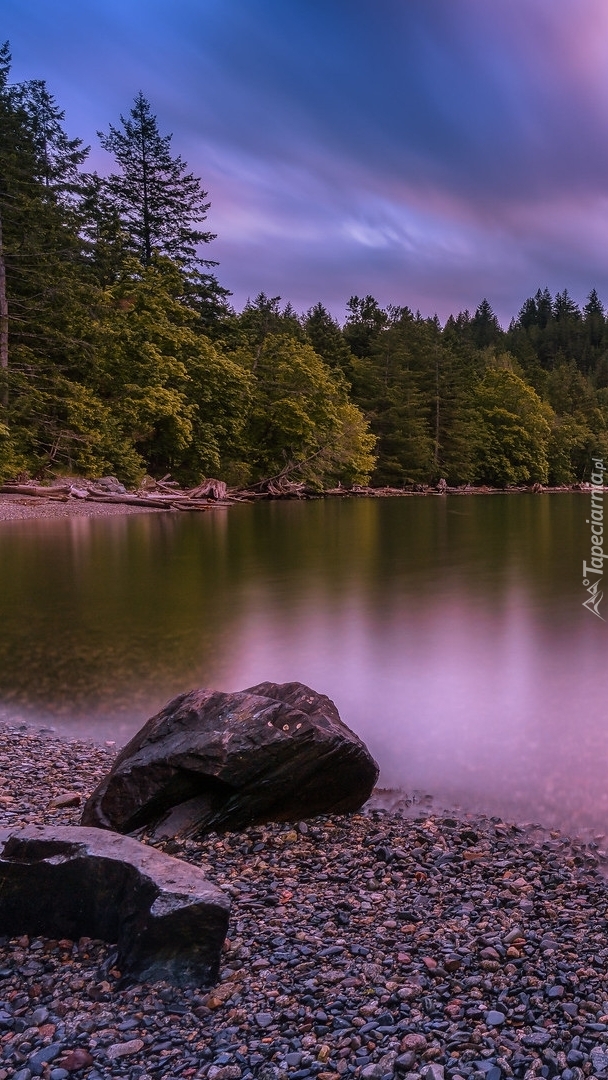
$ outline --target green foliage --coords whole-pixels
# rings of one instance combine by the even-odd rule
[[[341,370],[348,379],[352,374],[352,366],[353,358],[347,343],[338,322],[332,318],[322,304],[318,303],[308,311],[303,321],[307,339],[315,351],[330,368]]]
[[[118,166],[108,180],[82,171],[88,150],[64,130],[64,116],[43,80],[10,84],[10,49],[0,46],[0,479],[26,470],[37,476],[59,471],[98,474],[110,471],[133,483],[146,471],[194,484],[210,474],[236,484],[254,483],[283,474],[319,487],[372,481],[377,484],[482,482],[500,486],[536,482],[568,483],[588,477],[590,455],[608,456],[608,319],[595,289],[580,309],[565,289],[553,298],[546,287],[527,299],[506,332],[501,328],[488,300],[447,319],[445,327],[402,306],[382,307],[372,295],[350,297],[343,328],[320,302],[303,315],[262,292],[237,315],[226,304],[227,295],[199,253],[214,236],[202,229],[209,208],[208,195],[160,130],[148,100],[139,93],[129,114],[100,138]]]
[[[284,475],[305,480],[314,486],[322,487],[341,481],[347,483],[367,483],[374,463],[372,451],[375,441],[358,409],[349,402],[345,382],[333,374],[309,345],[280,334],[268,334],[262,344],[235,352],[234,359],[254,375],[252,401],[245,430],[245,438],[249,451],[253,480]]]
[[[546,483],[548,478],[547,447],[551,430],[541,401],[535,391],[518,376],[506,368],[489,369],[473,393],[473,401],[477,427],[475,467],[475,479],[482,483],[500,487],[537,482]]]
[[[145,268],[134,262],[128,265],[117,284],[105,290],[94,330],[97,361],[94,386],[99,397],[110,406],[122,432],[148,468],[157,473],[173,472],[177,478],[196,483],[209,471],[220,471],[223,457],[227,457],[243,426],[249,394],[249,377],[199,333],[197,315],[179,299],[182,281],[179,269],[168,259],[158,256]]]
[[[107,186],[121,219],[125,231],[131,238],[135,254],[147,266],[155,250],[174,259],[184,266],[198,265],[197,245],[208,242],[214,238],[213,234],[194,227],[204,221],[210,204],[198,178],[187,171],[187,166],[180,156],[172,156],[170,146],[172,135],[161,136],[149,103],[141,92],[136,97],[128,117],[120,116],[122,129],[110,125],[108,134],[98,133],[102,147],[114,156],[121,171],[109,177]]]

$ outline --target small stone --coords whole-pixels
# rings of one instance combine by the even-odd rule
[[[426,1049],[427,1045],[427,1041],[425,1036],[417,1033],[410,1033],[403,1038],[400,1044],[400,1051],[420,1051]]]
[[[389,1074],[392,1076],[394,1072],[397,1055],[396,1051],[389,1051],[380,1058],[379,1065],[382,1067],[383,1075]]]
[[[206,1007],[213,1010],[218,1008],[231,998],[237,991],[237,987],[234,982],[228,981],[217,986],[210,992],[205,1001]]]
[[[48,805],[50,809],[59,809],[80,806],[82,799],[81,795],[76,792],[67,792],[52,799]]]
[[[551,1041],[552,1037],[549,1032],[533,1032],[529,1035],[524,1035],[521,1040],[523,1045],[530,1048],[542,1048],[548,1045]]]
[[[485,1021],[486,1025],[489,1026],[497,1027],[503,1024],[506,1018],[504,1014],[496,1010],[491,1010],[486,1014]]]
[[[256,1022],[260,1027],[264,1028],[268,1027],[272,1024],[273,1020],[273,1014],[265,1012],[255,1013],[255,1018]]]
[[[123,1043],[118,1043],[110,1045],[106,1050],[106,1054],[109,1060],[113,1061],[132,1054],[137,1053],[143,1049],[144,1043],[142,1039],[137,1038]]]
[[[84,1048],[78,1047],[65,1053],[58,1063],[61,1068],[65,1069],[68,1073],[77,1071],[84,1068],[88,1068],[93,1065],[93,1059],[90,1053]]]
[[[395,1061],[395,1067],[400,1073],[404,1073],[410,1070],[415,1063],[416,1057],[415,1053],[413,1051],[409,1051],[398,1056]]]
[[[33,1075],[41,1075],[43,1071],[43,1066],[49,1062],[53,1061],[61,1052],[64,1048],[63,1044],[59,1043],[54,1043],[37,1051],[29,1057],[27,1064]]]
[[[437,1063],[432,1063],[423,1067],[420,1074],[423,1080],[444,1080],[444,1067]]]
[[[594,1072],[597,1073],[608,1069],[608,1051],[599,1047],[591,1048],[590,1055]]]
[[[382,1066],[378,1063],[371,1063],[371,1064],[364,1066],[361,1071],[362,1080],[382,1080],[383,1072]]]

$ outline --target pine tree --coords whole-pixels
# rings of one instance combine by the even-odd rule
[[[49,91],[44,80],[31,80],[16,87],[15,102],[23,112],[35,150],[37,161],[37,178],[47,187],[52,189],[59,198],[69,201],[79,193],[81,185],[80,167],[88,155],[90,147],[85,147],[79,138],[70,139],[63,128],[65,113],[57,107],[54,97]]]
[[[108,134],[98,132],[102,147],[114,156],[121,172],[109,176],[108,187],[126,232],[130,236],[134,252],[145,266],[150,264],[154,250],[168,256],[187,270],[216,265],[199,257],[197,250],[199,245],[208,243],[215,238],[213,234],[196,227],[205,220],[210,205],[200,180],[191,173],[182,158],[171,154],[171,135],[162,136],[148,101],[140,91],[128,117],[120,116],[122,130],[111,125]]]
[[[329,313],[323,305],[319,302],[309,310],[304,318],[304,326],[309,341],[315,351],[329,367],[340,369],[348,377],[351,370],[352,356],[344,338],[339,324]]]
[[[488,301],[484,298],[478,307],[471,321],[471,325],[473,341],[478,348],[485,348],[488,346],[497,344],[503,335],[499,322]]]

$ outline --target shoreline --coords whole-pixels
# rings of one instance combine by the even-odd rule
[[[107,517],[132,514],[166,513],[166,511],[153,507],[90,502],[83,500],[73,499],[66,501],[56,501],[28,496],[0,493],[0,522],[46,518],[55,519],[73,517]]]
[[[77,498],[56,498],[0,492],[0,522],[35,519],[57,519],[73,517],[110,517],[122,515],[179,513],[183,511],[146,504],[143,498],[141,505],[95,501]],[[498,489],[478,487],[466,489],[448,489],[445,493],[434,489],[419,491],[380,488],[350,493],[345,490],[342,494],[335,491],[303,497],[286,496],[276,500],[269,498],[263,501],[307,501],[329,498],[335,499],[366,498],[405,498],[457,496],[476,496],[545,494],[588,494],[587,488],[575,487],[543,488],[540,492],[527,488]],[[197,509],[211,511],[239,504],[235,501],[217,500]],[[241,505],[249,500],[241,499]],[[253,497],[250,502],[259,501]]]
[[[196,840],[168,841],[162,848],[203,868],[211,880],[231,896],[232,910],[219,983],[212,989],[177,990],[164,983],[119,988],[111,945],[82,938],[78,943],[37,938],[0,939],[0,1080],[31,1075],[107,1078],[210,1080],[379,1080],[409,1076],[409,1080],[498,1080],[535,1074],[579,1080],[608,1070],[608,980],[606,938],[608,887],[588,846],[556,832],[535,837],[522,827],[480,814],[450,815],[420,805],[417,818],[369,805],[356,815],[328,816],[291,824],[270,824]],[[116,750],[10,722],[0,724],[0,828],[24,824],[77,825],[82,806],[57,807],[57,798],[70,793],[82,802],[109,767]]]

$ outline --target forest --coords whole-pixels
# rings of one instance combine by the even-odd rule
[[[149,101],[140,92],[129,111],[97,136],[108,157],[107,175],[86,171],[88,147],[65,131],[64,115],[43,79],[12,84],[9,43],[0,48],[0,479],[114,475],[127,485],[137,485],[146,474],[192,486],[211,476],[241,489],[278,477],[301,481],[314,490],[365,484],[399,487],[447,481],[449,485],[571,484],[589,477],[592,456],[608,457],[608,317],[594,288],[581,309],[565,290],[554,296],[540,287],[504,330],[485,298],[476,309],[450,316],[444,325],[405,306],[381,306],[372,295],[350,297],[342,326],[320,302],[304,313],[262,292],[237,313],[208,253],[215,236],[205,228],[210,203],[203,186],[161,132]]]

